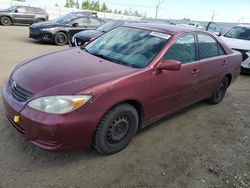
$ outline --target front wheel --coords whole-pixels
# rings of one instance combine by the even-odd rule
[[[1,25],[6,26],[12,25],[10,24],[12,23],[10,18],[6,16],[2,16],[0,20]]]
[[[63,45],[67,44],[68,40],[68,38],[66,34],[62,32],[58,32],[55,36],[55,44],[58,45],[62,46]]]
[[[103,154],[112,154],[120,151],[126,147],[130,142],[136,133],[138,127],[139,121],[138,114],[136,110],[132,105],[124,103],[118,106],[117,106],[107,113],[97,128],[94,138],[93,143],[94,148],[99,152]]]
[[[226,76],[219,85],[215,92],[213,94],[211,98],[207,100],[209,101],[208,102],[212,104],[216,104],[220,103],[223,99],[226,93],[229,83],[228,79]]]

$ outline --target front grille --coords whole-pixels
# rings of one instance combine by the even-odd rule
[[[12,81],[11,85],[12,91],[13,96],[18,100],[22,102],[26,101],[34,95],[30,92],[24,89],[18,85],[17,85],[15,81]]]
[[[249,50],[233,49],[234,50],[238,51],[242,53],[243,61],[247,59],[248,57],[248,55],[246,54]]]

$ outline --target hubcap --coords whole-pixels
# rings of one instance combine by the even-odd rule
[[[10,21],[6,18],[3,18],[2,20],[4,24],[8,24],[9,22]]]
[[[221,84],[218,89],[216,93],[216,99],[219,100],[224,96],[226,90],[226,86],[227,87],[225,83],[224,82],[222,83]]]
[[[130,124],[129,119],[127,116],[123,115],[118,117],[113,121],[108,129],[106,137],[107,141],[111,144],[114,144],[124,139],[126,136],[128,132]]]
[[[58,41],[59,43],[63,43],[65,41],[65,37],[63,35],[59,35],[58,37]]]

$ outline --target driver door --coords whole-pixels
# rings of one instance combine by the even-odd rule
[[[167,51],[163,58],[165,60],[176,60],[182,63],[180,70],[176,71],[172,71],[168,70],[160,72],[155,71],[152,77],[152,84],[154,95],[152,102],[152,109],[154,109],[153,116],[157,116],[166,115],[178,110],[193,103],[197,102],[199,77],[200,77],[200,63],[201,62],[197,61],[195,36],[193,33],[183,35],[177,39]]]

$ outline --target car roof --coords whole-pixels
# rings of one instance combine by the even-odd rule
[[[237,27],[245,27],[250,28],[250,24],[241,24],[239,25],[235,26]]]
[[[38,7],[29,6],[19,5],[15,6],[18,7],[23,7],[32,8],[41,9],[42,11],[42,8]]]
[[[173,35],[180,32],[188,32],[197,31],[201,31],[201,30],[194,28],[181,26],[177,25],[173,25],[161,23],[134,23],[126,24],[125,22],[124,26],[129,27],[137,28],[142,29],[156,31],[158,32],[162,32]]]

